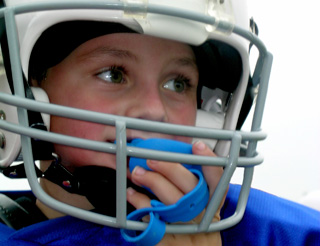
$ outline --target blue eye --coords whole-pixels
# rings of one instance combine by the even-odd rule
[[[120,67],[112,67],[108,69],[107,69],[102,72],[98,73],[97,76],[101,79],[108,82],[115,83],[120,83],[124,82],[124,72],[122,68]]]
[[[184,92],[187,88],[189,81],[188,79],[182,76],[178,76],[177,78],[173,79],[170,80],[165,83],[163,87],[166,89],[167,89],[180,93]]]

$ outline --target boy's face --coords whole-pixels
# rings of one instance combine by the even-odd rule
[[[138,34],[112,34],[103,36],[87,41],[77,48],[59,64],[49,69],[46,80],[42,82],[42,88],[47,92],[51,103],[111,114],[155,121],[187,125],[194,125],[196,116],[197,100],[198,71],[192,49],[187,45],[180,43]],[[82,138],[106,142],[112,142],[116,139],[114,127],[51,116],[51,131]],[[76,166],[91,165],[105,166],[115,168],[115,155],[79,149],[60,145],[56,145],[55,150],[62,160],[62,164],[71,170]],[[149,133],[127,130],[128,141],[133,138],[148,138],[153,137],[172,138],[186,142],[191,140],[185,137],[167,136],[161,134]]]

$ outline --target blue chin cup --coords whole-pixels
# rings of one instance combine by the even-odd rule
[[[170,205],[166,205],[157,200],[151,200],[151,207],[139,209],[131,213],[127,217],[128,220],[139,221],[148,214],[149,216],[149,223],[147,228],[143,231],[137,231],[121,229],[121,233],[124,239],[129,242],[135,243],[138,245],[155,245],[161,241],[165,233],[166,227],[166,222],[170,223],[181,222],[187,222],[193,219],[199,215],[207,205],[209,198],[209,191],[202,172],[201,166],[197,165],[182,164],[199,179],[198,183],[194,189],[181,198],[174,204]],[[188,154],[192,154],[192,145],[174,140],[162,139],[150,139],[144,140],[140,139],[136,139],[127,145],[142,148]],[[147,165],[145,159],[138,158],[130,158],[129,165],[130,173],[136,166],[140,166],[147,170],[151,170]]]

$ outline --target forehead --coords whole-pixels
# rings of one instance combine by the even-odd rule
[[[180,58],[181,60],[185,60],[185,62],[191,62],[195,63],[195,57],[193,52],[190,46],[186,44],[179,42],[149,36],[140,34],[126,33],[119,33],[115,34],[110,34],[98,37],[90,40],[80,45],[75,51],[82,59],[98,56],[104,53],[113,56],[125,58],[137,59],[141,56],[147,56],[151,58],[154,56],[159,56],[159,54],[165,55],[168,59],[173,58]]]

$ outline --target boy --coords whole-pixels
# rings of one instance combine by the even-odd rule
[[[106,123],[107,116],[100,121],[97,117],[102,114],[89,114],[84,120],[80,114],[75,116],[59,112],[61,108],[52,108],[50,117],[42,115],[43,123],[37,113],[28,112],[29,125],[33,128],[46,127],[56,139],[49,139],[32,136],[32,151],[27,149],[26,139],[22,138],[23,158],[27,165],[31,151],[35,160],[40,160],[40,185],[45,194],[31,183],[37,197],[35,212],[41,218],[28,224],[43,226],[51,224],[47,219],[53,220],[52,234],[44,239],[34,239],[39,244],[87,244],[98,235],[93,244],[137,243],[143,245],[221,245],[220,230],[230,227],[219,222],[221,209],[240,147],[239,133],[221,136],[215,131],[206,130],[205,134],[190,127],[196,124],[197,108],[204,108],[206,117],[214,116],[214,123],[227,130],[233,130],[238,122],[238,116],[247,87],[249,74],[246,46],[233,36],[227,41],[215,32],[208,34],[214,26],[173,17],[148,14],[145,20],[143,8],[132,14],[137,5],[124,4],[124,18],[122,11],[102,10],[61,10],[27,14],[17,17],[18,31],[20,40],[22,69],[28,81],[24,90],[28,98],[39,100],[39,95],[48,96],[49,103],[70,107],[69,112],[75,112],[79,109],[117,116]],[[135,166],[130,173],[126,164],[139,155],[134,149],[125,150],[126,145],[135,147],[136,140],[167,139],[190,144],[193,137],[208,137],[232,141],[229,153],[229,144],[221,140],[215,147],[215,142],[209,147],[201,141],[196,141],[192,146],[192,153],[200,161],[190,164],[204,164],[205,160],[214,166],[203,165],[199,173],[171,159],[161,159],[161,155],[147,158],[147,167]],[[186,199],[200,183],[203,174],[211,201],[190,219],[170,220],[170,216],[174,216],[185,207],[176,208],[166,220],[157,207],[168,209]],[[203,2],[195,4],[176,1],[171,8],[183,6],[183,11],[195,9],[196,13],[205,10],[219,11],[224,18],[229,18],[228,1],[218,1],[216,6]],[[138,213],[144,209],[149,211],[139,218],[149,223],[148,228],[158,222],[158,227],[149,230],[142,227],[135,227],[123,218],[126,208],[124,197],[128,202],[128,212]],[[63,217],[65,213],[103,225],[126,228],[121,234],[128,242],[122,241],[117,230]],[[247,157],[253,156],[254,150],[250,149],[259,138],[241,136],[246,141],[251,140]],[[223,157],[228,155],[227,163],[219,164],[212,149]],[[13,88],[18,95],[18,88],[13,67]],[[268,62],[262,59],[264,67],[259,67],[268,75]],[[169,222],[167,226],[168,234],[162,236],[163,222]],[[84,147],[76,144],[81,139],[89,140]],[[224,28],[223,17],[220,31],[229,32],[228,26]],[[143,234],[131,234],[131,229],[142,230]],[[121,192],[121,185],[128,189],[125,197]],[[199,204],[191,203],[189,208],[190,213]],[[99,143],[104,150],[92,146],[94,141]],[[244,187],[250,185],[250,178],[244,179]],[[72,235],[74,225],[80,233]],[[11,236],[3,242],[15,242]],[[265,78],[260,86],[266,90]],[[58,139],[59,135],[75,137]],[[252,168],[248,168],[246,175],[252,174]],[[222,119],[226,122],[216,124],[217,119]],[[183,129],[183,133],[178,132],[176,125]],[[197,234],[191,233],[198,224]],[[188,223],[179,228],[181,221]],[[235,10],[240,5],[234,1]],[[27,176],[32,176],[26,167]],[[241,24],[239,16],[234,17]],[[145,126],[135,126],[136,122]],[[69,139],[75,140],[70,145]]]

